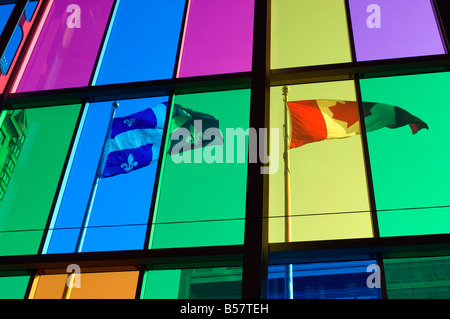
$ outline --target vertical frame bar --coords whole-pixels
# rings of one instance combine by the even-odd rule
[[[442,17],[448,16],[448,12],[450,12],[450,5],[449,1],[445,0],[432,0],[433,7],[439,27],[444,45],[448,56],[450,54],[449,49],[450,51],[450,38],[449,40],[450,32],[450,18],[444,19]]]
[[[244,247],[242,289],[242,299],[267,299],[267,277],[268,255],[268,223],[267,196],[264,195],[267,188],[267,176],[261,173],[261,161],[248,164]],[[255,0],[252,69],[250,117],[250,128],[257,129],[267,127],[266,115],[270,101],[270,20],[270,12],[271,0]]]
[[[360,127],[364,158],[366,175],[368,191],[369,195],[369,200],[371,212],[373,234],[375,238],[380,238],[378,223],[373,185],[368,146],[365,123],[364,119],[364,115],[362,107],[362,98],[360,89],[359,74],[354,74],[354,80],[356,96],[357,98]],[[352,63],[356,63],[356,52],[353,33],[350,11],[349,1],[345,0],[346,13],[347,17],[347,23],[349,38],[350,45],[352,57]]]

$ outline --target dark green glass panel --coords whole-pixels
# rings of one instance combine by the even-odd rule
[[[1,203],[0,208],[0,255],[36,254],[39,246],[55,195],[76,123],[80,110],[80,105],[61,106],[10,111],[6,111],[2,113],[0,160],[1,167],[0,180]]]
[[[414,135],[409,125],[397,128],[383,128],[367,133],[370,160],[379,226],[381,236],[396,236],[450,233],[450,200],[448,195],[450,190],[450,128],[448,124],[450,113],[450,92],[448,88],[450,81],[450,72],[367,79],[361,80],[362,101],[384,103],[400,107],[426,123],[430,129],[422,129]],[[366,116],[366,127],[368,121]]]
[[[232,90],[230,91],[175,96],[175,103],[198,112],[206,113],[215,117],[219,122],[219,128],[224,138],[223,144],[194,149],[183,153],[185,161],[178,163],[174,156],[167,155],[167,143],[159,188],[157,207],[153,221],[152,234],[149,248],[166,248],[243,244],[246,196],[247,160],[247,144],[248,137],[227,136],[227,129],[240,129],[247,130],[249,125],[250,90]],[[240,141],[244,141],[245,145],[241,147]]]
[[[386,276],[386,286],[389,299],[450,299],[450,257],[446,256],[444,257],[414,258],[388,259],[384,259],[384,269]]]
[[[141,295],[141,299],[237,299],[241,298],[242,275],[242,267],[219,267],[217,268],[183,269],[165,270],[153,270],[145,272]]]

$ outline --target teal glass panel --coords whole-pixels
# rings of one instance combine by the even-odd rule
[[[361,80],[362,101],[384,103],[388,105],[374,105],[368,114],[365,110],[365,122],[368,129],[378,126],[383,128],[367,132],[368,145],[379,227],[381,236],[399,236],[450,233],[450,200],[448,195],[450,190],[450,170],[448,164],[450,160],[450,130],[447,119],[450,115],[450,108],[447,102],[450,98],[448,87],[450,80],[450,72],[366,79]],[[413,134],[414,130],[425,123],[429,129],[424,128]],[[397,126],[404,124],[404,126],[393,128],[383,127],[392,125]],[[402,111],[391,106],[401,107]]]
[[[210,145],[194,148],[181,154],[170,155],[167,141],[161,174],[150,242],[150,248],[168,248],[242,244],[244,239],[244,222],[245,214],[247,174],[247,144],[248,137],[234,135],[235,129],[248,130],[249,124],[250,90],[231,90],[229,91],[181,95],[175,96],[174,103],[183,107],[212,116],[219,121],[219,129],[223,137],[223,143],[219,145]],[[196,141],[192,145],[197,144],[203,135],[196,128],[191,126],[190,131],[196,136],[190,141]],[[172,119],[171,131],[176,124]]]
[[[215,268],[183,269],[161,270],[150,270],[145,273],[141,293],[141,299],[241,299],[242,273],[242,267],[217,267]]]
[[[164,1],[157,1],[137,0],[133,1],[123,0],[117,1],[116,8],[104,47],[100,67],[98,68],[94,84],[98,85],[164,79],[168,79],[173,77],[175,62],[180,34],[183,15],[186,0]]]
[[[0,161],[2,169],[0,173],[0,196],[1,200],[0,211],[0,255],[36,254],[40,244],[53,202],[80,110],[80,105],[61,106],[10,111],[3,111],[0,138]]]
[[[412,258],[388,259],[384,259],[384,267],[388,299],[450,299],[450,257],[444,256],[442,257]]]
[[[29,275],[16,275],[12,276],[12,275],[8,276],[7,274],[0,273],[0,299],[24,299],[26,291],[30,277]]]

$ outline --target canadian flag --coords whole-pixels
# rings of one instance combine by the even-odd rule
[[[287,102],[291,118],[291,135],[290,149],[314,142],[329,139],[345,138],[360,134],[360,127],[358,107],[357,102],[353,101],[334,100],[326,99],[319,99],[315,100],[309,100],[293,101]],[[368,132],[380,129],[386,127],[391,129],[409,125],[414,135],[423,128],[428,129],[428,125],[420,119],[402,108],[388,104],[369,102],[363,102],[363,114],[365,122],[366,131]]]

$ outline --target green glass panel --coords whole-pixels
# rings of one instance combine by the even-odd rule
[[[409,125],[393,129],[385,128],[369,132],[367,134],[376,205],[381,236],[396,236],[450,233],[450,201],[448,196],[450,189],[450,172],[448,165],[450,158],[450,129],[448,125],[450,92],[448,88],[450,81],[450,73],[439,73],[365,79],[360,82],[363,101],[384,103],[400,107],[426,123],[430,129],[423,129],[414,134]]]
[[[166,270],[151,270],[146,272],[144,276],[141,299],[241,299],[242,271],[242,267],[218,267],[216,268],[184,269]]]
[[[25,293],[27,288],[30,277],[28,276],[0,276],[0,299],[22,299],[25,297]]]
[[[185,161],[179,162],[180,157],[169,155],[166,147],[158,193],[158,201],[153,223],[150,248],[167,248],[243,244],[246,195],[247,161],[247,143],[243,146],[238,142],[248,140],[248,136],[237,137],[227,133],[229,128],[234,131],[239,128],[247,131],[249,124],[250,90],[232,90],[230,91],[175,96],[175,103],[183,107],[214,116],[219,122],[219,128],[223,136],[224,141],[222,145],[207,146],[182,153]]]
[[[78,116],[80,109],[80,105],[61,106],[10,111],[6,111],[2,113],[0,164],[2,168],[0,182],[1,201],[0,212],[0,255],[36,254],[50,211]]]
[[[450,299],[450,257],[446,256],[444,257],[412,258],[390,259],[384,259],[384,269],[385,273],[387,294],[389,299]]]
[[[351,137],[319,141],[291,149],[290,154],[291,225],[292,241],[305,241],[373,237],[372,225],[361,136],[357,135]],[[284,149],[284,106],[282,92],[282,87],[271,87],[270,116],[271,135],[278,131],[277,139],[270,141],[270,154],[272,158],[278,157],[277,161],[273,160],[270,164],[273,168],[273,173],[269,175],[269,242],[285,242],[285,225],[286,221],[284,204],[285,192],[284,161],[283,157]],[[356,101],[354,82],[350,81],[329,82],[290,86],[289,101],[294,101],[316,99],[328,99],[350,101]]]
[[[278,0],[272,1],[271,16],[271,68],[274,69],[351,62],[351,54],[345,7],[345,2],[341,0]]]

